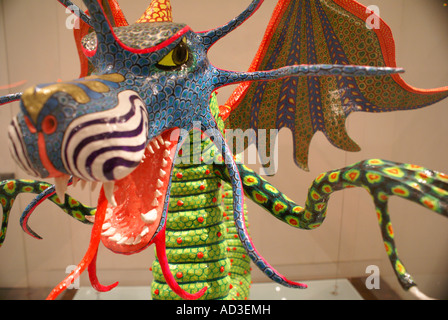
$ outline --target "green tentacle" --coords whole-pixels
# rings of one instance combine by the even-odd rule
[[[423,167],[409,164],[403,164],[377,159],[369,159],[341,169],[320,174],[313,182],[309,190],[307,199],[304,207],[298,205],[293,201],[252,170],[243,165],[239,165],[240,174],[242,179],[246,195],[277,218],[290,225],[297,228],[312,230],[320,226],[326,217],[327,207],[330,196],[333,192],[352,187],[363,187],[370,193],[373,199],[387,254],[400,283],[405,290],[416,285],[414,281],[399,258],[394,239],[394,235],[387,204],[390,196],[398,196],[410,200],[442,215],[448,216],[448,175],[430,170]],[[215,165],[216,172],[226,180],[228,179],[225,168],[220,165]]]
[[[0,201],[3,211],[2,223],[0,237],[0,247],[5,240],[10,213],[17,196],[23,193],[32,194],[40,194],[52,186],[52,184],[42,181],[18,179],[20,180],[7,180],[0,182]],[[52,195],[47,199],[55,204],[72,217],[86,224],[91,224],[91,221],[95,214],[96,208],[85,206],[80,202],[68,195],[66,195],[65,202],[61,203],[59,199],[56,195]]]

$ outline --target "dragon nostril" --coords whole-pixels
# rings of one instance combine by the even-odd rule
[[[53,133],[56,131],[57,127],[57,120],[54,116],[50,115],[49,115],[45,117],[42,123],[42,131],[46,134],[48,135]]]

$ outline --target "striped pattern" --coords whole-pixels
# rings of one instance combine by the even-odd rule
[[[62,157],[65,168],[72,174],[88,181],[99,181],[104,182],[118,180],[130,174],[139,164],[143,157],[147,141],[148,129],[148,115],[144,103],[136,92],[129,90],[118,93],[118,105],[112,109],[83,116],[73,121],[67,128],[62,145]]]
[[[8,133],[9,139],[9,146],[10,152],[13,158],[18,165],[23,170],[27,173],[33,176],[42,177],[33,167],[29,159],[25,144],[22,136],[22,132],[19,124],[16,117],[14,117],[9,127]]]

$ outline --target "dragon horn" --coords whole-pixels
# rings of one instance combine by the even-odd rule
[[[102,5],[98,0],[82,0],[86,6],[91,17],[92,26],[95,31],[97,39],[97,48],[93,54],[94,55],[99,56],[104,53],[103,50],[109,46],[113,42],[118,42],[118,48],[120,44],[114,33],[112,29],[113,26],[110,21],[109,21]],[[114,37],[110,37],[111,34]]]
[[[214,44],[219,40],[234,30],[242,24],[258,10],[264,0],[253,0],[249,6],[238,16],[232,20],[225,24],[215,29],[207,31],[201,32],[200,35],[202,36],[204,45],[205,45],[207,50]]]
[[[172,9],[171,5],[170,0],[152,0],[151,3],[145,12],[139,20],[137,20],[137,23],[156,22],[172,22]]]

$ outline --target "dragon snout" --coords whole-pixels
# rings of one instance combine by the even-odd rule
[[[61,156],[65,169],[76,177],[89,181],[110,182],[124,178],[138,166],[143,158],[148,136],[148,117],[146,108],[143,102],[136,92],[128,90],[118,94],[118,104],[113,108],[105,111],[88,114],[76,119],[70,123],[65,132],[61,147]]]
[[[57,151],[59,145],[58,141],[62,135],[61,128],[61,115],[53,110],[61,106],[60,99],[62,95],[68,95],[61,91],[61,84],[56,84],[47,86],[35,86],[28,89],[23,93],[21,101],[21,111],[12,121],[9,128],[9,145],[12,156],[20,167],[30,175],[42,178],[57,177],[67,174],[59,159]],[[59,97],[56,93],[59,92]]]
[[[86,181],[108,183],[124,178],[132,172],[141,162],[143,158],[148,139],[148,117],[147,110],[142,100],[136,92],[128,90],[117,93],[114,99],[110,99],[94,101],[90,99],[90,104],[85,104],[80,109],[82,93],[76,99],[76,92],[44,91],[32,87],[24,94],[21,105],[22,111],[13,120],[9,129],[9,142],[11,154],[20,167],[30,175],[42,178],[55,177],[58,194],[64,194],[70,176]],[[107,106],[98,107],[100,101],[110,102]],[[77,115],[82,108],[88,111],[81,115]]]

